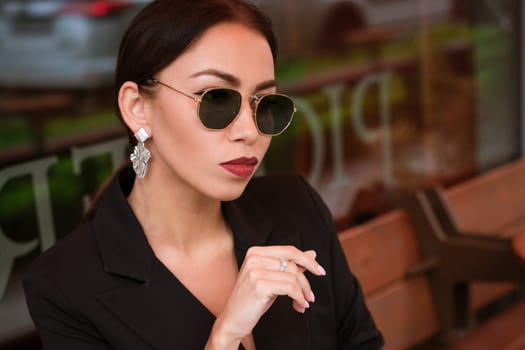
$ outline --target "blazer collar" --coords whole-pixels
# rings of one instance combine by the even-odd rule
[[[168,344],[177,344],[185,348],[203,348],[202,339],[206,340],[215,318],[169,271],[155,256],[136,217],[126,199],[135,179],[132,169],[128,167],[116,175],[105,192],[93,217],[93,225],[100,250],[104,268],[108,273],[132,279],[142,283],[131,288],[128,282],[121,288],[99,294],[98,299],[120,319],[155,348],[161,349]],[[252,246],[258,245],[277,244],[301,246],[298,232],[289,221],[282,218],[278,220],[270,218],[258,204],[255,198],[242,196],[238,200],[222,203],[223,212],[234,233],[235,252],[239,268],[242,264],[247,250]],[[302,315],[293,310],[289,298],[280,296],[269,310],[265,313],[253,331],[256,345],[261,349],[306,349],[308,323],[306,315]]]
[[[127,201],[127,196],[130,192],[134,182],[135,176],[131,168],[127,167],[115,175],[105,191],[94,214],[92,222],[101,253],[104,269],[108,272],[141,281],[147,281],[152,263],[156,259],[139,222]],[[226,219],[230,225],[234,236],[235,247],[237,262],[241,266],[248,247],[266,245],[273,236],[277,237],[278,241],[271,244],[297,244],[295,230],[287,221],[274,223],[260,207],[254,198],[248,197],[242,197],[234,201],[222,202],[222,209]]]
[[[139,222],[127,201],[127,195],[131,190],[135,176],[131,168],[127,167],[115,175],[101,198],[92,220],[95,234],[100,250],[104,268],[107,272],[140,281],[147,281],[149,277],[149,272],[155,257]]]

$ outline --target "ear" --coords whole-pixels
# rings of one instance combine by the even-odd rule
[[[130,81],[126,81],[120,88],[118,96],[118,103],[121,114],[124,121],[131,131],[134,133],[141,128],[144,128],[151,136],[151,129],[149,125],[148,115],[146,105],[146,100],[140,93],[138,85]]]

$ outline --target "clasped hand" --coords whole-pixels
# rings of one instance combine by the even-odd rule
[[[268,310],[278,296],[285,295],[292,299],[292,306],[298,313],[304,313],[311,303],[315,301],[315,296],[304,273],[308,271],[317,276],[322,276],[326,274],[325,270],[316,260],[316,253],[312,250],[303,252],[292,246],[268,246],[264,247],[253,247],[248,250],[233,290],[223,310],[216,320],[211,336],[222,338],[221,344],[231,344],[231,341],[240,341],[245,336],[250,334],[262,315]]]

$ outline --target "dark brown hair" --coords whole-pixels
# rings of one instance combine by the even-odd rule
[[[121,42],[117,63],[115,85],[117,93],[124,82],[131,81],[139,84],[144,92],[145,83],[157,73],[167,66],[188,49],[194,42],[198,40],[207,29],[217,24],[225,22],[233,22],[242,24],[253,29],[263,35],[269,44],[275,62],[277,51],[276,41],[272,28],[270,19],[255,6],[241,0],[156,0],[147,5],[133,20],[125,33]],[[136,143],[132,134],[128,128],[128,134],[132,145]],[[116,109],[117,115],[122,119],[117,103]]]

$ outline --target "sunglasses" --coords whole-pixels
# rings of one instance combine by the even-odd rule
[[[242,102],[242,96],[240,92],[236,90],[228,88],[213,88],[205,90],[200,97],[192,96],[176,89],[156,79],[151,78],[147,81],[164,86],[182,95],[192,99],[198,103],[198,116],[204,126],[209,129],[219,130],[227,127],[234,121],[240,110]],[[293,100],[288,96],[276,93],[259,96],[250,96],[250,103],[252,107],[255,123],[259,134],[269,136],[279,135],[289,126],[296,110]]]

